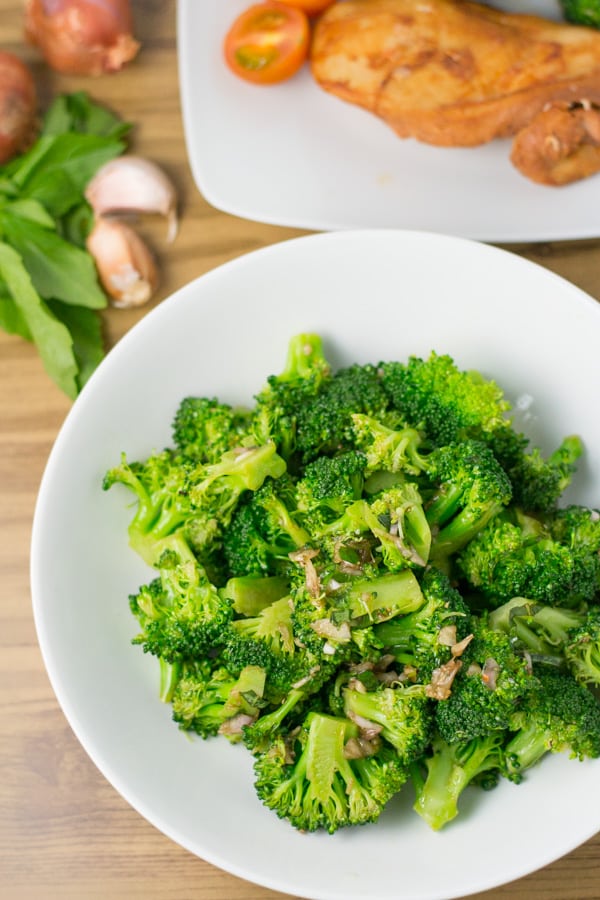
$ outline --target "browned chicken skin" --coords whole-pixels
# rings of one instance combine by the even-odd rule
[[[400,137],[408,137],[439,146],[476,146],[496,138],[513,136],[531,124],[542,111],[553,105],[572,118],[572,110],[600,108],[600,32],[527,15],[505,13],[471,0],[350,0],[330,6],[316,23],[311,53],[311,69],[320,87],[381,117]],[[548,184],[566,183],[589,174],[589,149],[579,154],[565,143],[562,152],[573,159],[558,178],[534,178]],[[528,140],[529,150],[517,152],[515,162],[524,174],[534,177],[528,170],[532,147],[539,139],[549,148],[548,136],[554,125],[544,121]],[[577,130],[585,145],[590,146],[589,127]]]

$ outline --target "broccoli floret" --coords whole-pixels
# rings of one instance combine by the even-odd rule
[[[172,540],[172,546],[164,549],[156,564],[160,576],[139,589],[138,593],[130,596],[130,609],[139,622],[142,630],[132,641],[142,646],[143,650],[170,662],[201,657],[223,643],[223,635],[227,632],[233,613],[230,601],[222,596],[208,579],[205,572],[183,540],[179,537]]]
[[[577,552],[570,546],[554,539],[551,532],[542,521],[513,509],[510,515],[500,516],[489,523],[466,547],[456,558],[457,566],[470,585],[478,589],[491,607],[501,605],[514,597],[523,597],[551,605],[572,606],[592,598],[596,592],[596,575],[594,554],[587,551]]]
[[[122,484],[134,493],[137,503],[136,508],[128,529],[130,546],[149,564],[153,565],[162,551],[163,540],[184,527],[192,515],[189,494],[191,469],[176,458],[172,451],[166,450],[151,456],[144,462],[128,462],[123,453],[120,464],[107,471],[103,480],[103,489],[107,490],[116,484]]]
[[[295,491],[289,475],[285,474],[276,480],[269,479],[257,490],[239,503],[223,536],[223,550],[229,572],[233,576],[242,576],[248,574],[284,574],[290,569],[289,554],[309,541],[310,535],[294,518]]]
[[[598,28],[600,27],[600,8],[595,0],[560,0],[560,4],[565,20],[576,25]]]
[[[491,451],[482,442],[466,441],[440,447],[429,454],[427,461],[428,477],[434,486],[430,500],[425,502],[425,510],[428,522],[434,532],[430,559],[441,560],[454,554],[467,544],[497,515],[511,502],[512,490],[508,478]]]
[[[497,451],[498,458],[507,471],[512,483],[514,503],[527,512],[537,514],[552,512],[576,472],[577,463],[583,451],[581,439],[577,436],[567,436],[561,443],[558,448],[545,458],[538,447],[516,455],[514,459],[506,459]]]
[[[370,562],[390,571],[397,571],[407,567],[424,567],[429,557],[431,542],[431,530],[424,511],[421,496],[416,485],[410,482],[399,482],[394,486],[377,494],[369,500],[365,499],[356,500],[348,506],[339,518],[329,522],[320,521],[313,515],[310,521],[312,539],[328,558],[343,564],[348,571],[357,570],[360,566]]]
[[[190,490],[190,500],[195,510],[200,510],[212,514],[222,527],[227,526],[240,498],[245,491],[256,491],[261,487],[267,478],[280,478],[286,471],[285,461],[277,454],[274,442],[268,442],[263,445],[228,451],[222,455],[216,463],[198,467],[194,470],[192,486]]]
[[[224,641],[223,660],[230,671],[236,674],[249,665],[262,667],[266,674],[266,695],[271,703],[279,703],[290,691],[302,685],[305,694],[316,691],[332,673],[335,665],[334,661],[297,641],[292,618],[292,602],[290,596],[284,596],[263,609],[255,616],[235,619]]]
[[[472,639],[460,657],[460,667],[456,673],[448,696],[438,701],[436,708],[436,725],[441,737],[450,743],[478,738],[492,731],[505,729],[519,705],[523,703],[531,684],[531,677],[528,661],[515,649],[508,635],[491,629],[484,618],[472,617],[471,622]]]
[[[352,688],[351,683],[342,691],[344,715],[356,723],[363,734],[367,736],[377,733],[394,747],[402,763],[408,765],[423,755],[432,737],[433,729],[433,714],[424,684],[405,686],[399,683],[389,687],[379,686],[377,690],[366,691],[362,688]]]
[[[345,750],[352,739],[358,736],[358,727],[345,718],[310,712],[293,739],[277,736],[269,748],[256,756],[254,767],[256,778],[255,785],[258,796],[264,804],[301,831],[310,832],[323,829],[331,834],[341,827],[364,824],[376,821],[390,798],[395,795],[406,781],[407,773],[394,750],[383,746],[370,756],[362,758],[349,758]]]
[[[303,404],[298,410],[296,420],[296,447],[304,464],[323,454],[333,454],[353,447],[353,415],[358,413],[377,418],[383,415],[388,405],[388,399],[382,387],[379,371],[370,364],[360,365],[356,364],[347,368],[338,370],[329,380],[323,381],[314,402]]]
[[[182,730],[194,732],[204,738],[218,734],[224,735],[233,743],[240,742],[245,726],[256,720],[262,707],[265,676],[263,671],[256,667],[246,667],[236,679],[222,665],[213,668],[206,660],[185,665],[173,693],[172,708],[173,719]]]
[[[571,631],[581,626],[585,618],[585,613],[580,610],[567,609],[538,603],[521,597],[515,597],[490,612],[487,619],[490,627],[503,632],[512,639],[514,644],[527,650],[535,660],[560,665],[564,662],[565,645],[569,642]]]
[[[579,505],[572,504],[566,507],[557,509],[546,520],[547,527],[552,537],[561,544],[568,547],[573,552],[574,566],[579,574],[579,579],[589,581],[589,599],[593,598],[591,593],[600,593],[600,510],[589,508]]]
[[[531,689],[526,705],[515,714],[511,723],[511,730],[514,734],[506,745],[505,760],[506,774],[511,780],[520,781],[525,771],[530,768],[549,752],[567,752],[572,759],[596,758],[600,756],[600,704],[595,696],[569,674],[551,669],[544,669],[536,674],[536,686]]]
[[[352,418],[352,427],[355,444],[366,456],[366,473],[370,474],[383,470],[387,472],[417,475],[423,471],[426,463],[422,456],[422,447],[425,440],[421,431],[409,426],[391,428],[384,423],[366,415],[354,414]]]
[[[498,385],[478,372],[460,370],[450,356],[433,353],[427,358],[411,357],[407,363],[394,362],[381,364],[382,383],[389,396],[392,406],[399,410],[409,425],[424,430],[428,439],[438,446],[469,440],[481,441],[491,450],[510,479],[515,502],[528,512],[546,512],[554,507],[573,475],[582,447],[580,439],[576,436],[567,437],[555,452],[546,459],[538,448],[531,447],[528,439],[514,428],[510,416],[511,406]]]
[[[379,368],[382,373],[382,384],[390,399],[391,404],[404,415],[409,425],[423,429],[430,440],[438,447],[468,439],[485,440],[498,431],[509,431],[511,426],[506,416],[511,407],[497,384],[474,371],[460,371],[450,355],[440,355],[433,352],[426,360],[412,355],[407,363],[395,362],[382,363]]]
[[[600,607],[592,606],[582,618],[580,624],[570,630],[567,641],[564,646],[564,655],[571,674],[580,682],[598,687],[600,683]]]
[[[351,450],[331,457],[320,456],[304,468],[303,475],[296,483],[296,497],[298,510],[302,521],[312,531],[318,531],[322,527],[338,518],[351,503],[361,498],[363,489],[366,458],[364,454],[356,450]]]
[[[416,797],[413,808],[435,832],[445,826],[457,816],[459,801],[465,789],[472,784],[488,789],[496,785],[503,763],[504,731],[494,731],[470,740],[446,741],[438,735],[433,738],[429,754],[424,757],[421,764],[414,764],[410,769]]]
[[[321,339],[317,334],[296,334],[289,342],[286,364],[281,374],[269,376],[264,387],[255,397],[251,430],[257,444],[274,441],[280,454],[286,461],[290,461],[297,449],[297,418],[303,408],[314,403],[322,384],[331,380],[331,368],[325,357]]]
[[[396,617],[374,627],[375,636],[381,641],[385,653],[389,653],[421,682],[429,683],[434,670],[448,663],[452,658],[452,649],[467,637],[470,624],[470,610],[459,592],[451,583],[447,575],[436,569],[427,569],[421,580],[421,589],[426,602],[414,612]]]
[[[242,445],[249,426],[250,414],[248,410],[232,407],[213,398],[197,397],[191,396],[183,399],[177,408],[172,425],[173,441],[180,455],[196,463],[216,463],[224,453]]]

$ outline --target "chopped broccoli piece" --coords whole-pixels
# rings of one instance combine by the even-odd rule
[[[180,539],[175,546],[164,550],[156,564],[159,576],[147,585],[140,587],[138,593],[130,596],[130,607],[141,627],[141,633],[134,639],[134,643],[142,645],[143,650],[170,662],[201,657],[223,641],[223,635],[227,632],[233,613],[230,601],[221,597],[188,547]]]
[[[407,774],[393,748],[381,747],[372,756],[352,758],[345,751],[350,741],[358,736],[358,728],[347,719],[311,712],[294,738],[277,737],[268,749],[255,757],[256,791],[262,802],[301,831],[311,832],[321,828],[331,833],[345,826],[366,824],[377,820],[387,803],[400,789],[407,779]]]
[[[304,463],[324,454],[331,454],[354,447],[352,415],[360,413],[377,418],[384,413],[388,405],[388,400],[382,386],[379,371],[371,364],[355,365],[339,370],[328,380],[324,380],[313,402],[305,404],[298,409],[296,420],[296,447]]]
[[[458,591],[452,584],[447,575],[436,569],[427,569],[421,580],[421,589],[426,602],[414,612],[395,617],[374,627],[375,636],[381,641],[385,652],[393,655],[396,661],[407,667],[417,681],[428,683],[431,679],[434,670],[448,663],[452,658],[452,649],[467,637],[470,624],[470,610]]]
[[[503,749],[504,733],[500,731],[491,731],[481,736],[468,740],[446,741],[437,734],[432,741],[430,753],[423,758],[421,765],[415,763],[410,769],[416,796],[414,809],[433,830],[438,831],[454,819],[459,811],[459,802],[466,788],[474,783],[489,790],[496,785],[503,763]]]
[[[582,621],[576,626],[571,629],[564,647],[564,654],[567,665],[571,673],[579,682],[593,686],[600,687],[600,607],[592,606],[582,617]]]
[[[229,579],[221,591],[222,595],[229,599],[233,606],[234,612],[244,616],[256,616],[264,609],[277,600],[288,594],[290,587],[288,579],[283,576],[271,575],[262,576],[254,574],[243,576],[234,576]]]
[[[511,428],[507,415],[511,406],[494,380],[484,378],[478,371],[461,372],[449,355],[440,355],[433,352],[427,359],[411,356],[406,364],[399,362],[384,362],[378,367],[382,373],[382,384],[390,399],[391,405],[400,411],[409,425],[423,430],[436,447],[466,440],[486,440],[498,431],[506,431]]]
[[[195,732],[204,738],[218,734],[225,735],[233,744],[242,740],[242,729],[257,718],[261,709],[265,678],[262,670],[256,667],[246,667],[236,679],[222,665],[212,669],[206,661],[185,665],[173,693],[172,706],[173,719],[182,730]]]
[[[499,516],[487,525],[456,558],[457,565],[469,584],[482,593],[491,607],[501,605],[514,597],[523,597],[543,603],[564,606],[572,606],[593,598],[596,592],[598,571],[597,552],[587,548],[576,550],[569,543],[561,543],[552,536],[552,530],[541,520],[512,509],[511,515]]]
[[[510,728],[514,733],[506,745],[505,758],[506,776],[520,782],[525,771],[537,763],[548,752],[567,752],[571,757],[579,759],[600,757],[600,704],[594,695],[567,673],[549,669],[536,673],[537,684],[530,692],[527,705],[514,715]]]
[[[234,577],[249,574],[285,574],[290,568],[289,554],[310,541],[310,535],[294,518],[294,490],[290,478],[285,474],[276,480],[269,479],[243,502],[239,503],[223,535],[223,550],[229,571]]]
[[[600,8],[595,0],[560,0],[560,4],[564,18],[569,22],[576,25],[596,28],[600,28]]]
[[[510,481],[492,453],[483,443],[474,441],[465,441],[440,447],[428,456],[428,477],[435,486],[430,501],[425,504],[426,516],[431,527],[436,529],[431,547],[431,560],[439,560],[454,554],[468,543],[497,515],[511,502],[512,492]]]
[[[345,716],[356,723],[363,734],[380,733],[383,738],[394,747],[402,763],[407,766],[423,755],[432,738],[433,730],[433,712],[424,685],[406,685],[397,684],[392,687],[381,686],[371,692],[349,686],[343,690],[343,707]]]
[[[493,731],[506,728],[516,709],[525,702],[531,683],[531,677],[528,661],[513,646],[511,639],[505,633],[492,630],[485,620],[473,617],[470,622],[473,638],[460,657],[460,667],[455,676],[448,696],[437,703],[435,716],[437,728],[442,738],[450,743],[479,738]]]
[[[249,410],[234,408],[227,404],[220,403],[217,399],[191,396],[183,399],[180,403],[175,414],[172,427],[174,445],[182,456],[195,463],[216,463],[224,453],[242,445],[247,435],[250,416]]]

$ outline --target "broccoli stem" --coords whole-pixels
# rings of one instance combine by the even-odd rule
[[[180,679],[183,667],[181,661],[169,662],[161,657],[159,659],[159,697],[162,702],[169,703],[172,701],[174,691]]]
[[[540,730],[539,723],[535,722],[529,726],[525,725],[511,740],[506,747],[506,758],[505,763],[507,776],[513,780],[520,780],[521,773],[539,761],[550,749],[550,739],[546,732]]]
[[[286,595],[289,589],[289,582],[284,576],[264,576],[251,574],[249,575],[230,578],[223,589],[223,596],[231,601],[235,612],[248,617],[255,617],[274,602]]]
[[[350,613],[353,619],[359,619],[364,616],[368,617],[369,621],[383,621],[399,614],[412,612],[421,607],[425,601],[417,579],[411,570],[405,570],[397,573],[387,573],[372,579],[361,579],[353,582],[348,594]]]
[[[432,743],[433,754],[425,759],[426,773],[424,779],[413,779],[416,792],[415,810],[433,830],[439,830],[458,815],[458,802],[464,790],[479,775],[487,771],[499,770],[502,763],[502,754],[500,748],[502,733],[490,732],[488,735],[465,742],[448,743],[438,736]]]

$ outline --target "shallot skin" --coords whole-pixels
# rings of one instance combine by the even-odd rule
[[[25,37],[39,49],[48,65],[54,70],[63,74],[96,76],[117,71],[137,55],[141,44],[132,35],[133,24],[129,0],[25,0]]]
[[[6,162],[18,153],[26,149],[34,136],[37,107],[37,94],[34,79],[28,67],[12,53],[0,51],[0,164]]]

